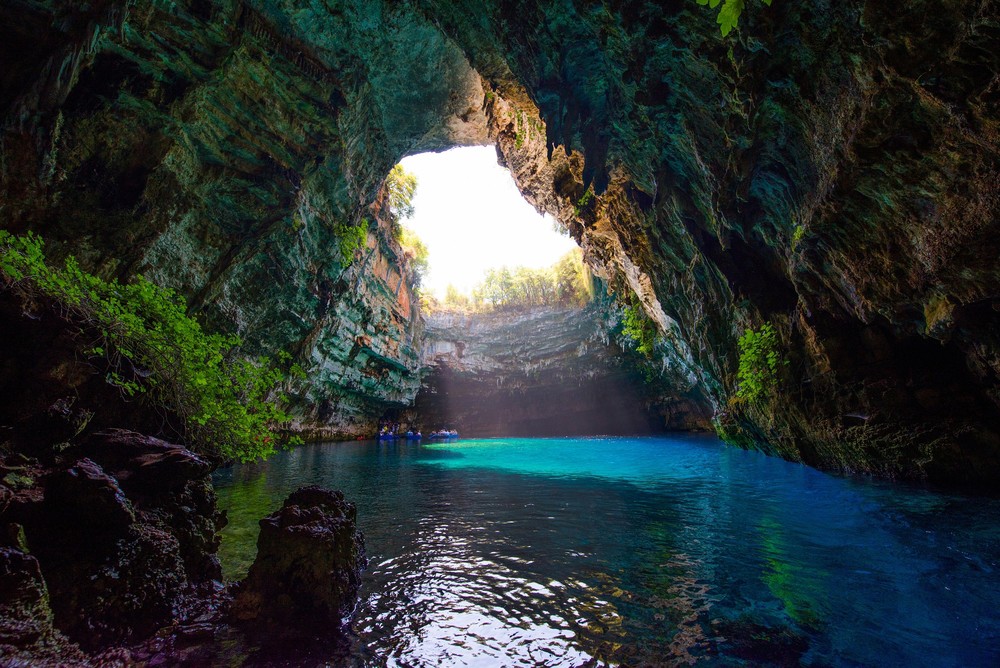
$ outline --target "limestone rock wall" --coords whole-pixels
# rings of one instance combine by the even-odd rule
[[[994,482],[1000,471],[1000,285],[998,90],[1000,11],[995,0],[915,0],[903,6],[868,0],[749,3],[736,33],[721,39],[712,12],[692,1],[378,2],[311,3],[304,0],[104,0],[83,4],[59,0],[11,0],[0,7],[0,114],[0,218],[8,229],[36,229],[108,276],[145,272],[185,293],[213,326],[238,330],[263,348],[290,348],[321,381],[303,390],[313,422],[324,411],[332,430],[401,403],[415,387],[394,362],[410,368],[403,322],[381,331],[358,311],[393,312],[391,304],[339,305],[353,284],[337,254],[339,230],[367,218],[389,167],[409,152],[492,141],[530,203],[557,216],[579,240],[592,267],[616,289],[634,292],[664,334],[664,365],[681,370],[705,392],[728,439],[825,468],[969,484]],[[776,327],[787,364],[764,401],[735,403],[740,332],[768,321]],[[368,346],[391,379],[371,384],[349,355]]]
[[[498,4],[471,18],[438,2],[426,3],[480,72],[513,101],[523,89],[545,121],[545,143],[517,145],[514,126],[497,143],[530,200],[561,218],[580,241],[591,263],[615,286],[632,289],[670,342],[675,354],[714,398],[721,432],[733,442],[830,469],[967,484],[989,484],[1000,472],[1000,387],[997,358],[1000,321],[998,94],[1000,15],[996,2],[917,2],[902,7],[876,2],[777,2],[770,8],[749,3],[737,34],[721,40],[712,14],[692,2],[639,2]],[[739,334],[768,321],[776,326],[787,365],[765,400],[750,404],[735,401]],[[523,149],[552,151],[552,172],[526,167]],[[598,196],[584,197],[590,183]]]
[[[534,307],[526,310],[471,314],[441,313],[428,317],[423,357],[428,369],[423,387],[414,404],[415,422],[424,432],[451,427],[465,436],[542,436],[654,433],[668,429],[709,429],[711,409],[696,385],[684,385],[683,378],[671,377],[666,396],[659,393],[665,385],[645,382],[635,360],[615,337],[616,320],[602,300],[585,307]]]
[[[3,122],[0,144],[0,216],[6,229],[33,229],[48,238],[52,254],[74,254],[92,271],[125,278],[138,272],[183,293],[209,326],[243,335],[250,353],[291,351],[310,375],[310,382],[296,387],[304,429],[317,436],[370,431],[383,409],[408,403],[416,391],[419,320],[410,295],[411,280],[376,203],[384,175],[404,152],[486,141],[481,83],[459,50],[421,15],[367,2],[335,12],[276,2],[52,2],[10,2],[0,8],[4,70],[0,93]],[[346,266],[339,249],[346,227],[367,225],[368,245]]]

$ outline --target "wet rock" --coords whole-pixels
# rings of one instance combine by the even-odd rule
[[[0,517],[6,511],[14,497],[14,492],[9,488],[6,485],[0,484]]]
[[[145,638],[170,621],[183,593],[186,579],[177,539],[169,533],[145,524],[136,524],[126,535],[114,542],[100,559],[84,561],[78,565],[64,563],[56,570],[50,560],[47,570],[53,570],[53,606],[59,626],[66,634],[86,648],[98,648]]]
[[[356,510],[354,504],[345,501],[343,493],[308,485],[291,494],[280,509],[260,521],[261,532],[258,541],[258,554],[246,578],[239,586],[233,606],[233,616],[242,623],[267,626],[283,635],[306,633],[319,628],[340,628],[343,618],[355,608],[361,572],[366,565],[363,536],[356,526]]]
[[[52,447],[61,448],[86,429],[94,415],[92,410],[75,406],[77,397],[67,396],[58,398],[46,408],[18,422],[16,434],[18,442],[28,441],[37,445],[36,451],[44,453],[46,449]]]
[[[168,503],[163,503],[149,513],[160,518],[161,526],[167,527],[179,542],[180,552],[188,579],[191,583],[201,583],[223,579],[221,565],[217,553],[221,540],[219,532],[227,523],[225,514],[217,508],[214,488],[208,478],[190,479],[182,488],[171,495]]]
[[[215,507],[215,494],[207,475],[215,468],[210,461],[179,445],[124,429],[110,429],[91,434],[80,448],[111,471],[129,498],[144,515],[144,519],[169,532],[177,538],[188,577],[193,582],[221,579],[221,568],[217,555],[219,540],[218,532],[225,524],[224,515]]]
[[[51,514],[59,518],[59,523],[72,532],[110,532],[121,533],[135,522],[135,511],[115,479],[110,476],[96,463],[89,459],[85,458],[76,462],[74,466],[51,476],[46,487],[45,500]]]
[[[53,614],[49,604],[49,596],[38,562],[33,556],[13,547],[0,547],[0,657],[7,659],[4,665],[41,665],[59,662],[63,665],[75,665],[84,656],[53,627]]]
[[[425,432],[453,426],[464,436],[560,436],[580,434],[631,434],[673,430],[709,429],[711,413],[707,401],[689,398],[693,384],[681,374],[673,374],[658,387],[644,381],[633,360],[611,337],[615,323],[609,300],[600,298],[585,308],[569,306],[536,307],[487,313],[438,313],[427,316],[423,362],[428,370],[414,406],[415,422]]]
[[[733,620],[723,621],[714,624],[714,631],[719,634],[718,641],[724,648],[725,654],[751,662],[754,666],[799,666],[801,657],[809,648],[808,637],[789,627],[773,627],[762,624],[748,617],[741,617]]]
[[[169,621],[187,583],[178,539],[141,512],[135,510],[114,479],[89,459],[82,459],[69,469],[49,476],[44,502],[28,520],[26,528],[27,541],[37,555],[50,587],[52,607],[57,627],[85,648],[92,649],[144,637]]]
[[[113,472],[122,487],[131,496],[153,497],[182,489],[189,481],[206,477],[215,468],[208,460],[183,447],[159,439],[123,429],[113,429],[95,433],[86,440],[85,451],[106,469]]]
[[[130,484],[126,494],[117,478],[88,457],[77,460],[73,466],[37,476],[42,487],[4,494],[8,505],[0,519],[24,523],[20,542],[31,547],[48,584],[55,627],[87,650],[98,650],[114,644],[138,642],[172,621],[178,613],[193,584],[221,577],[217,556],[219,515],[211,487],[205,475],[210,465],[181,447],[118,430],[99,456]],[[152,480],[154,475],[164,475],[163,481]]]
[[[31,644],[54,632],[52,625],[52,613],[48,604],[48,594],[37,559],[13,547],[0,547],[0,647],[7,645],[23,646]]]

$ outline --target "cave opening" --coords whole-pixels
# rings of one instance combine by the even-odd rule
[[[662,419],[651,412],[639,378],[618,341],[612,341],[614,298],[584,263],[582,248],[549,213],[540,213],[525,197],[494,144],[406,156],[387,178],[390,203],[399,221],[401,243],[415,275],[424,325],[422,383],[411,411],[388,416],[388,423],[402,423],[422,431],[453,429],[466,436],[487,437],[522,436],[565,436],[650,433],[662,429]]]
[[[495,146],[455,147],[441,153],[422,153],[405,157],[400,164],[405,173],[415,176],[416,189],[412,199],[412,214],[402,222],[406,229],[413,233],[426,250],[426,264],[421,263],[420,287],[423,295],[441,305],[457,307],[464,296],[466,303],[482,285],[490,270],[498,271],[505,267],[516,275],[518,269],[543,270],[553,267],[563,255],[580,251],[576,243],[550,215],[540,213],[525,200],[507,169],[498,163]],[[547,294],[531,295],[541,302],[556,296]]]

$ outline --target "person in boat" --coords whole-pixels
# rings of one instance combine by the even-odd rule
[[[422,439],[422,435],[420,431],[418,431],[420,430],[416,431],[414,436],[414,440],[418,440],[418,441]]]

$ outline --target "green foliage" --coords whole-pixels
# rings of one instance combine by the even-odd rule
[[[442,302],[428,301],[427,308],[430,312],[439,308],[448,311],[477,312],[546,305],[584,305],[593,299],[593,285],[589,268],[584,264],[579,248],[568,252],[550,267],[538,269],[522,267],[502,267],[489,270],[483,280],[471,291],[471,295],[464,294],[452,285],[448,286]]]
[[[798,251],[800,245],[801,245],[807,234],[805,226],[801,224],[797,224],[794,228],[791,238],[791,251],[794,252]]]
[[[428,249],[424,243],[415,232],[404,226],[400,226],[400,244],[405,254],[410,260],[410,265],[414,275],[415,281],[415,285],[419,285],[422,279],[426,274],[428,267]]]
[[[581,251],[574,249],[566,254],[550,267],[538,269],[524,267],[489,269],[483,281],[472,290],[471,306],[480,309],[485,308],[500,309],[559,304],[586,304],[592,297],[592,286],[589,270],[583,262]]]
[[[794,229],[792,237],[792,248],[795,249],[799,244],[805,236],[805,229],[803,225],[799,224]]]
[[[443,305],[445,310],[454,311],[472,311],[476,310],[476,306],[473,302],[471,297],[461,292],[454,285],[449,284],[446,288]]]
[[[708,6],[714,9],[721,4],[717,18],[717,22],[720,27],[721,34],[726,37],[737,25],[740,17],[745,7],[745,0],[697,0],[698,4],[704,6]],[[771,5],[772,0],[760,0],[767,6]]]
[[[591,301],[594,297],[592,276],[590,270],[584,262],[582,251],[575,249],[566,253],[554,264],[552,269],[555,281],[555,295],[556,301],[564,303],[575,303],[583,305]]]
[[[623,309],[622,326],[622,334],[636,344],[636,351],[649,359],[653,354],[659,333],[655,324],[648,316],[637,299],[633,296],[629,304],[625,305]]]
[[[765,323],[757,330],[747,329],[738,341],[740,356],[737,376],[738,388],[734,398],[736,402],[755,402],[774,392],[777,388],[779,368],[787,363],[781,356],[776,332],[770,323]]]
[[[515,118],[515,148],[519,150],[523,147],[525,139],[529,131],[523,111],[517,111]]]
[[[334,232],[339,244],[339,254],[342,265],[346,267],[352,263],[357,251],[364,247],[367,240],[367,234],[369,223],[367,219],[363,219],[357,224],[352,224],[346,221],[337,223],[334,227]]]
[[[276,388],[284,381],[291,356],[280,354],[278,362],[265,358],[247,359],[238,355],[239,337],[205,333],[196,321],[187,316],[184,300],[171,290],[161,288],[142,277],[127,286],[83,272],[73,257],[68,257],[62,269],[45,263],[42,240],[32,235],[16,237],[0,229],[0,272],[6,287],[16,287],[29,295],[43,295],[55,301],[70,320],[81,323],[87,333],[97,335],[87,354],[107,359],[107,380],[128,397],[140,395],[154,405],[180,416],[189,447],[230,460],[251,461],[273,454],[277,438],[272,428],[291,419],[274,401]],[[301,369],[293,365],[290,373],[301,375]]]
[[[574,212],[575,216],[579,217],[580,213],[590,204],[594,197],[594,192],[592,186],[580,197],[574,207]]]
[[[398,163],[392,169],[386,178],[384,187],[388,204],[392,213],[398,220],[413,217],[414,211],[412,201],[417,188],[417,178],[406,170]]]

